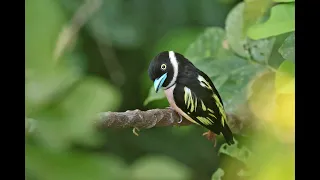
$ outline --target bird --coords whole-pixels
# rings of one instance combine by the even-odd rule
[[[169,107],[179,114],[181,120],[177,123],[181,123],[183,117],[188,120],[207,129],[208,131],[202,134],[209,140],[214,141],[214,146],[216,146],[216,135],[222,134],[227,144],[231,145],[235,143],[233,134],[227,123],[227,117],[222,99],[210,78],[205,73],[199,69],[188,59],[178,52],[170,51],[162,51],[155,56],[151,61],[148,68],[148,76],[153,82],[154,87],[156,94],[161,89],[163,89],[166,97],[170,105]]]

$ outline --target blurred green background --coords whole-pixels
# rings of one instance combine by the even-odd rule
[[[206,130],[196,126],[154,128],[140,131],[138,137],[133,134],[131,129],[106,129],[97,133],[92,120],[98,112],[110,111],[143,110],[168,107],[168,103],[161,93],[156,95],[151,91],[152,83],[147,76],[147,69],[152,58],[161,51],[173,50],[184,54],[212,78],[223,98],[227,111],[257,122],[269,122],[270,117],[265,116],[264,104],[268,99],[261,100],[259,93],[271,95],[276,87],[286,85],[285,90],[281,91],[282,102],[288,103],[277,107],[290,107],[294,103],[291,80],[294,84],[294,12],[294,1],[283,1],[289,7],[277,7],[276,2],[261,0],[244,1],[228,0],[162,0],[156,1],[138,0],[27,0],[26,6],[26,116],[30,118],[26,122],[26,179],[33,180],[91,179],[118,180],[127,179],[143,180],[148,179],[197,180],[218,179],[224,174],[223,179],[247,179],[245,175],[238,175],[239,170],[245,168],[247,163],[232,152],[243,152],[240,148],[232,149],[219,155],[220,146],[224,143],[223,138],[219,138],[217,147],[200,135]],[[277,138],[265,141],[265,135],[249,135],[259,138],[253,142],[265,142],[264,144],[254,143],[250,140],[250,149],[260,149],[271,144],[286,152],[292,152],[292,141],[282,141]],[[293,164],[291,156],[283,161],[288,169],[283,175],[270,170],[272,179],[292,179]],[[288,137],[292,140],[293,114],[278,117],[279,122],[286,122],[276,127],[285,127]],[[271,78],[270,82],[276,86],[270,89],[264,78],[255,90],[252,84],[259,83],[260,74],[256,80],[256,75],[266,71]],[[275,81],[279,69],[291,75]],[[255,94],[259,101],[248,101],[250,95]],[[272,6],[277,8],[276,13],[269,12]],[[272,132],[272,136],[283,136]],[[249,85],[253,90],[247,92]],[[239,110],[245,106],[247,110]]]

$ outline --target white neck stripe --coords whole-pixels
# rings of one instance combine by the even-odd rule
[[[170,83],[165,88],[166,90],[169,86],[170,88],[176,81],[178,74],[178,63],[174,52],[173,51],[169,51],[169,58],[171,63],[173,67],[173,77]]]

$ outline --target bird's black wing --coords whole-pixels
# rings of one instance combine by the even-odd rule
[[[187,72],[187,75],[180,78],[180,82],[177,83],[173,93],[174,98],[176,105],[198,124],[199,124],[212,131],[217,134],[223,133],[228,143],[233,143],[233,136],[226,122],[226,113],[225,113],[221,98],[210,79],[202,72],[196,71],[191,72]]]

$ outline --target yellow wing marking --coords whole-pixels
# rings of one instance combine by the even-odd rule
[[[211,88],[210,83],[205,80],[205,78],[200,75],[198,75],[198,79],[200,83],[201,86],[206,88],[212,90],[212,86]]]
[[[208,108],[208,111],[212,113],[214,113],[214,111],[212,109]]]
[[[197,105],[197,101],[198,101],[196,97],[195,98],[195,107],[194,105],[195,109],[194,108],[195,111],[196,113]]]
[[[190,112],[196,111],[197,105],[197,97],[194,96],[193,98],[192,93],[190,89],[186,87],[184,87],[184,101],[187,106],[187,108],[188,110],[190,105]]]
[[[198,116],[196,118],[201,122],[206,125],[211,125],[214,123],[208,118],[206,118]]]
[[[226,115],[223,107],[217,95],[215,94],[213,94],[213,97],[216,101],[216,103],[219,109],[221,116],[222,116],[221,121],[223,128],[224,126],[224,124],[226,119]]]
[[[215,115],[211,113],[209,113],[209,115],[215,118],[216,119],[217,119]]]
[[[203,111],[206,111],[206,106],[204,104],[202,100],[201,99],[201,103],[202,107],[201,105]]]

